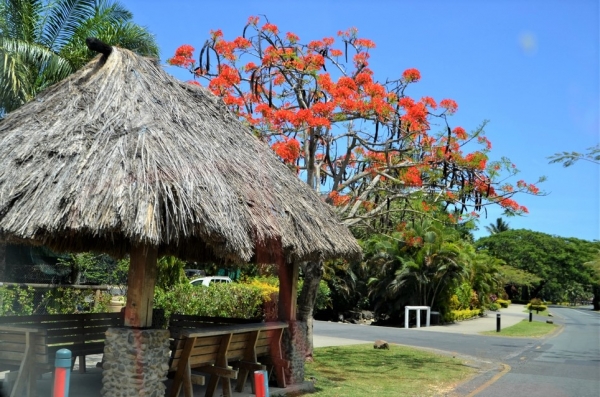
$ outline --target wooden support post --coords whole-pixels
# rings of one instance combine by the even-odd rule
[[[128,285],[124,324],[129,327],[150,327],[152,323],[152,313],[154,290],[157,274],[157,248],[148,246],[137,246],[132,248],[130,256],[130,264],[128,276]]]
[[[278,313],[279,321],[296,321],[297,293],[297,288],[299,273],[299,265],[297,261],[289,264],[284,263],[280,263],[278,271],[280,289],[279,290],[279,298]]]

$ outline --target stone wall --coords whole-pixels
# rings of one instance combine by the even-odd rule
[[[110,328],[106,333],[104,353],[102,396],[111,397],[164,397],[166,387],[164,383],[168,369],[169,353],[169,330],[153,329],[143,330],[128,328]]]

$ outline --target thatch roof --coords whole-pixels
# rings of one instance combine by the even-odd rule
[[[348,229],[339,222],[332,209],[301,181],[225,107],[221,100],[205,89],[178,81],[169,75],[154,61],[140,57],[127,50],[115,48],[109,56],[99,56],[77,73],[46,90],[34,100],[6,116],[0,123],[0,235],[6,241],[45,245],[60,251],[102,251],[118,256],[128,253],[133,245],[149,245],[157,247],[160,255],[169,254],[196,260],[217,259],[246,262],[262,255],[274,257],[282,253],[289,260],[360,256],[360,249]]]

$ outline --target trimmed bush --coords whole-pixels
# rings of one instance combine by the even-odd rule
[[[488,304],[488,310],[493,311],[498,311],[500,309],[501,305],[496,302]]]
[[[494,302],[498,304],[503,308],[508,308],[508,307],[511,303],[511,301],[510,300],[498,299]]]
[[[530,304],[527,305],[527,310],[535,310],[536,312],[543,311],[547,310],[547,306],[541,304],[537,305],[534,305],[530,303]]]
[[[457,321],[461,321],[476,317],[482,314],[482,309],[476,309],[472,310],[468,309],[462,310],[452,310],[444,315],[444,320],[447,322]]]
[[[262,307],[264,302],[262,288],[246,284],[236,283],[218,283],[209,287],[191,285],[186,282],[175,286],[168,291],[157,288],[154,297],[154,307],[163,309],[167,318],[173,313],[214,317],[222,317],[252,319],[263,317]]]

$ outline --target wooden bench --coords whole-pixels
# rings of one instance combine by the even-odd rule
[[[35,353],[35,362],[38,369],[53,370],[56,351],[63,348],[69,349],[72,353],[74,363],[76,357],[79,357],[79,372],[85,372],[85,356],[92,354],[102,354],[104,349],[105,331],[111,327],[123,327],[123,313],[82,313],[80,314],[46,315],[16,316],[0,316],[0,325],[31,328],[35,328],[38,332],[39,336],[36,342]],[[0,353],[0,367],[15,365],[15,361],[4,357]],[[24,346],[13,346],[18,352],[23,350]],[[0,351],[7,352],[0,344]]]
[[[56,352],[60,349],[66,348],[72,352],[72,365],[79,356],[79,372],[85,372],[85,356],[92,354],[102,354],[104,349],[105,332],[110,327],[123,327],[123,315],[119,313],[86,313],[84,314],[49,315],[15,316],[0,316],[0,370],[19,371],[6,375],[14,380],[13,391],[12,395],[21,396],[25,395],[30,396],[35,394],[35,378],[41,373],[53,370]]]
[[[183,386],[185,397],[193,396],[192,384],[204,380],[203,376],[192,373],[192,370],[211,375],[206,390],[206,397],[212,397],[220,380],[224,396],[231,396],[231,379],[237,379],[236,391],[241,392],[251,371],[266,369],[267,364],[274,369],[277,381],[279,387],[285,387],[285,381],[284,370],[289,367],[289,363],[282,358],[281,343],[282,331],[289,326],[285,323],[262,323],[215,325],[208,325],[202,328],[186,329],[179,329],[173,336],[170,366],[170,371],[175,371],[170,397],[178,397]],[[251,377],[253,393],[254,384]],[[257,361],[260,356],[262,362]]]

